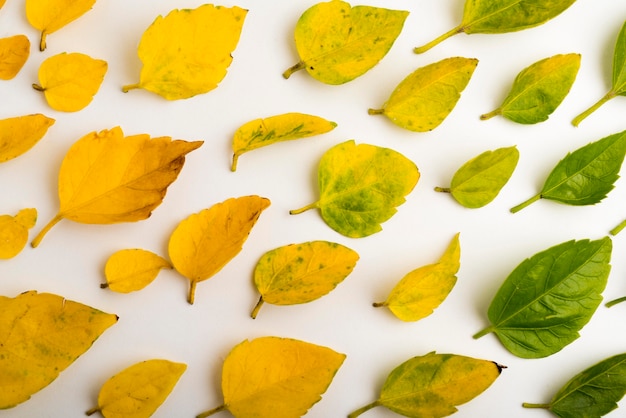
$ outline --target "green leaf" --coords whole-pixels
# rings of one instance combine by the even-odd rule
[[[542,24],[560,14],[575,2],[575,0],[466,0],[461,23],[456,27],[423,46],[414,49],[414,53],[423,53],[444,40],[459,33],[471,34],[476,33],[491,34],[513,32],[537,26]]]
[[[597,102],[572,120],[572,125],[577,126],[586,118],[598,109],[605,103],[610,100],[619,95],[623,96],[626,95],[626,21],[622,27],[618,36],[614,51],[612,81],[612,88]]]
[[[478,338],[493,331],[506,348],[516,356],[524,358],[537,358],[546,357],[559,351],[579,337],[578,331],[588,322],[602,300],[601,294],[605,288],[610,269],[612,245],[610,238],[606,237],[595,241],[585,240],[576,241],[572,240],[555,246],[543,251],[524,261],[514,269],[504,282],[494,298],[488,310],[488,315],[491,325],[474,336]]]
[[[619,174],[626,152],[626,131],[609,136],[584,146],[569,154],[559,162],[548,176],[540,193],[512,208],[511,212],[515,213],[539,199],[548,199],[571,205],[590,205],[600,203],[614,187],[614,182],[619,178]]]
[[[473,158],[460,167],[453,177],[449,188],[436,187],[435,190],[441,192],[449,192],[462,205],[468,208],[477,208],[482,207],[491,202],[509,180],[517,165],[519,158],[519,152],[516,147],[512,146],[491,151],[487,151]]]
[[[432,130],[441,124],[454,108],[460,97],[462,92],[469,82],[478,63],[478,60],[454,56],[418,69],[408,76],[397,86],[381,109],[369,109],[369,114],[373,115],[382,114],[389,118],[395,124],[406,129],[417,132],[423,132]]]
[[[426,355],[412,358],[398,366],[390,373],[385,382],[378,400],[351,413],[348,417],[355,418],[368,410],[378,406],[384,406],[392,411],[407,417],[422,418],[436,418],[448,416],[456,412],[457,406],[468,402],[486,390],[496,379],[504,367],[493,362],[454,354],[437,354],[433,352]]]
[[[290,211],[290,214],[298,214],[308,209],[319,208],[323,219],[334,230],[346,236],[355,238],[368,236],[381,230],[381,223],[386,221],[396,213],[396,207],[405,202],[405,196],[413,190],[420,176],[417,166],[401,154],[390,149],[367,144],[356,145],[353,139],[335,146],[325,153],[320,162],[318,170],[318,181],[320,192],[319,200],[300,209]]]
[[[295,32],[295,41],[300,61],[282,74],[287,79],[293,72],[304,69],[314,78],[326,84],[337,85],[348,82],[362,75],[376,65],[388,52],[399,35],[409,12],[366,6],[351,7],[347,2],[335,0],[316,4],[304,12],[297,22]]]
[[[501,115],[508,119],[521,124],[533,124],[547,120],[550,114],[554,112],[568,94],[576,78],[580,65],[581,56],[577,54],[568,54],[564,55],[556,55],[537,62],[525,69],[516,77],[511,90],[500,107],[489,113],[482,115],[480,119],[485,120],[497,115]]]
[[[567,382],[554,396],[549,404],[536,404],[524,403],[523,406],[529,408],[545,408],[562,418],[598,418],[604,416],[618,407],[617,402],[621,400],[626,392],[626,352],[608,358],[584,370]]]

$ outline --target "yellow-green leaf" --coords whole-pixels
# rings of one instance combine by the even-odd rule
[[[0,215],[0,259],[8,259],[14,257],[21,252],[27,243],[29,230],[35,225],[37,218],[37,212],[35,208],[21,209],[15,216],[7,215]]]
[[[254,273],[254,282],[261,295],[260,299],[252,314],[253,319],[257,316],[258,311],[264,302],[277,305],[289,305],[306,303],[319,298],[329,293],[351,273],[360,257],[354,250],[337,243],[325,241],[311,241],[303,243],[287,245],[270,251],[264,254],[257,264]]]
[[[0,371],[0,409],[11,408],[29,399],[31,395],[49,385],[64,370],[86,351],[103,332],[118,321],[116,316],[52,294],[29,291],[12,298],[0,296]]]
[[[94,95],[98,92],[108,68],[108,64],[104,60],[94,59],[82,53],[61,53],[45,60],[40,66],[38,75],[40,85],[32,84],[35,89],[44,93],[47,103],[55,110],[67,112],[73,112],[81,110],[91,103]]]
[[[0,80],[9,80],[15,77],[21,69],[28,59],[30,52],[30,40],[24,35],[17,35],[0,39]],[[0,7],[2,7],[2,2],[0,2]]]
[[[256,119],[241,126],[236,132],[233,138],[233,153],[232,171],[236,170],[238,158],[243,153],[278,142],[292,140],[322,134],[330,131],[335,128],[337,124],[320,117],[301,113],[288,113],[261,119]]]
[[[222,373],[222,387],[224,402],[222,406],[198,415],[197,418],[203,418],[226,409],[236,418],[256,417],[261,418],[296,418],[305,415],[310,408],[321,399],[321,395],[326,391],[346,357],[329,348],[297,340],[274,337],[264,337],[249,341],[245,341],[234,347],[225,360]]]
[[[297,22],[295,30],[295,41],[300,61],[282,74],[287,79],[294,71],[305,69],[314,78],[325,83],[335,85],[346,83],[360,76],[372,68],[386,55],[401,32],[409,12],[366,6],[353,6],[343,1],[335,0],[316,4],[304,12]]]
[[[55,120],[47,117],[41,114],[33,114],[24,116],[9,118],[0,120],[0,163],[13,159],[23,154],[32,148],[47,132],[49,127],[55,123]]]
[[[98,397],[98,406],[86,412],[87,416],[99,412],[106,418],[149,418],[167,398],[186,369],[186,364],[160,359],[153,359],[134,364],[112,377],[103,384]]]
[[[384,303],[374,303],[375,307],[385,306],[389,308],[395,316],[404,321],[416,321],[430,315],[444,301],[455,285],[457,280],[456,274],[460,266],[460,251],[459,234],[457,233],[440,259],[437,263],[421,267],[409,273],[396,284]]]
[[[156,277],[161,269],[169,269],[173,268],[169,262],[162,257],[149,251],[138,249],[125,249],[114,253],[110,256],[105,265],[105,271],[106,283],[100,286],[104,288],[108,288],[113,291],[123,293],[128,293],[142,289],[151,283]]]
[[[423,132],[432,130],[439,126],[452,111],[460,98],[462,92],[469,82],[478,63],[478,60],[460,57],[454,57],[445,59],[418,69],[408,76],[398,85],[382,108],[368,110],[371,115],[383,114],[400,127],[417,132]]]
[[[206,4],[194,9],[173,10],[165,17],[159,16],[144,33],[139,44],[138,55],[143,64],[139,83],[125,86],[124,91],[136,88],[140,88],[156,93],[169,100],[185,99],[213,90],[224,77],[232,61],[232,53],[237,46],[247,11],[235,6],[231,8]]]
[[[34,28],[41,31],[40,50],[42,51],[46,49],[46,39],[48,35],[60,29],[80,17],[92,8],[97,0],[26,0],[26,15],[29,22]]]
[[[240,252],[252,229],[263,210],[271,204],[268,199],[257,196],[245,196],[237,198],[232,198],[192,215],[180,222],[171,235],[168,246],[169,257],[175,269],[190,281],[190,288],[188,298],[190,304],[194,304],[195,294],[196,283],[209,279],[222,269],[226,264]]]
[[[300,209],[290,211],[291,214],[297,214],[309,209],[319,208],[323,219],[334,230],[346,236],[355,238],[368,236],[381,230],[381,223],[386,221],[396,213],[396,207],[405,202],[405,196],[413,190],[420,176],[418,169],[414,163],[401,154],[390,149],[367,144],[356,145],[353,139],[335,146],[325,153],[320,162],[318,170],[318,181],[320,192],[319,200]]]
[[[89,133],[71,146],[62,163],[59,174],[58,189],[60,204],[59,212],[40,232],[31,245],[35,248],[47,232],[57,223],[63,219],[90,224],[105,224],[140,221],[149,217],[153,210],[161,204],[169,185],[175,181],[185,162],[185,155],[201,146],[203,141],[188,142],[183,140],[173,140],[169,137],[150,138],[147,134],[125,137],[121,128],[117,127],[110,130]]]

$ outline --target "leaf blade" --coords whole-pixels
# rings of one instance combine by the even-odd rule
[[[60,29],[88,12],[95,4],[96,0],[26,0],[26,15],[29,22],[34,28],[41,31],[40,50],[42,51],[46,49],[46,36]]]
[[[24,66],[30,55],[30,40],[24,35],[16,35],[10,37],[0,38],[0,80],[9,80],[14,78]]]
[[[8,161],[18,157],[25,153],[37,144],[45,135],[50,127],[55,123],[55,119],[49,118],[42,114],[33,114],[10,118],[0,120],[0,163]]]
[[[105,271],[106,285],[100,285],[113,291],[121,293],[128,293],[142,289],[153,281],[162,269],[172,269],[173,267],[169,262],[162,257],[149,251],[138,249],[126,249],[115,252],[110,256],[105,265]]]

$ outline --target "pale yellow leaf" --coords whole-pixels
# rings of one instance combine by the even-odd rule
[[[172,268],[171,264],[166,260],[158,255],[146,250],[138,249],[125,249],[114,253],[110,256],[105,265],[105,270],[106,284],[100,286],[108,288],[113,291],[123,293],[128,293],[142,289],[153,281],[159,273],[161,269]]]

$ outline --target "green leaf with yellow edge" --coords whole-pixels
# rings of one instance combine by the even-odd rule
[[[354,250],[337,243],[325,241],[312,241],[299,244],[293,244],[277,248],[264,254],[256,265],[254,273],[254,284],[262,295],[252,313],[252,318],[256,318],[259,310],[265,302],[277,305],[289,305],[307,303],[328,294],[350,274],[356,265],[359,256]]]
[[[110,256],[105,265],[105,273],[106,283],[101,285],[102,288],[107,288],[113,291],[121,293],[128,293],[142,289],[151,283],[162,269],[173,269],[172,265],[162,257],[152,252],[140,249],[124,249],[116,252]]]
[[[491,361],[479,359],[453,354],[438,354],[432,352],[426,355],[411,358],[394,369],[387,378],[382,388],[379,399],[349,414],[348,418],[354,418],[377,406],[383,406],[398,414],[413,418],[434,418],[445,417],[457,412],[456,406],[461,405],[470,401],[485,391],[499,376],[504,366]]]
[[[317,116],[299,113],[287,113],[262,119],[255,119],[241,126],[235,133],[233,139],[233,159],[231,168],[232,172],[236,170],[238,158],[244,153],[259,148],[279,142],[298,139],[326,133],[334,129],[338,124]]]
[[[428,316],[444,301],[455,285],[457,280],[456,274],[460,266],[460,251],[459,234],[457,233],[442,256],[437,263],[424,266],[410,272],[398,282],[384,302],[374,304],[375,308],[384,306],[390,309],[395,316],[404,321],[416,321]]]
[[[35,208],[21,209],[15,216],[7,215],[0,215],[0,259],[7,259],[12,258],[21,252],[28,242],[28,234],[30,229],[35,225],[37,218],[37,212]]]
[[[335,146],[326,152],[320,162],[318,169],[319,200],[302,208],[290,211],[290,214],[298,214],[310,209],[318,208],[324,221],[334,230],[346,236],[354,238],[363,237],[379,232],[382,228],[380,224],[391,218],[397,211],[396,207],[405,202],[405,196],[411,192],[419,180],[420,174],[416,165],[403,155],[391,149],[367,144],[356,145],[353,139]]]
[[[97,0],[26,0],[26,16],[30,24],[41,32],[40,49],[43,52],[46,48],[46,39],[48,35],[60,29],[83,15],[92,8]]]
[[[9,118],[0,120],[0,163],[8,161],[17,157],[23,154],[32,148],[35,144],[41,140],[51,126],[55,123],[55,119],[50,118],[40,114],[31,114],[31,115]]]
[[[462,92],[469,82],[478,63],[478,60],[460,57],[452,57],[420,68],[405,78],[395,89],[381,109],[369,109],[369,115],[384,115],[397,125],[406,129],[417,132],[431,131],[441,124],[452,111],[460,98]]]
[[[27,61],[30,54],[30,40],[24,35],[17,35],[0,39],[0,80],[9,80],[15,77],[19,72]]]
[[[175,269],[190,281],[188,300],[189,304],[194,304],[196,284],[214,276],[233,258],[240,252],[252,229],[261,214],[271,203],[268,199],[257,196],[245,196],[237,198],[231,198],[191,215],[179,223],[170,237],[168,247],[169,256]]]
[[[556,55],[537,62],[528,67],[518,74],[509,93],[500,107],[491,112],[481,115],[481,119],[485,120],[495,116],[501,115],[512,121],[523,124],[533,124],[546,121],[568,94],[576,78],[580,65],[581,55],[573,54]]]
[[[203,141],[188,142],[183,140],[173,140],[169,137],[152,138],[146,134],[125,137],[121,128],[116,127],[110,130],[89,133],[72,145],[68,151],[61,165],[58,182],[58,190],[60,205],[59,211],[34,239],[31,244],[35,248],[51,228],[63,219],[68,219],[75,222],[91,224],[108,224],[124,222],[135,222],[148,218],[154,209],[162,203],[169,185],[175,181],[184,164],[186,154],[200,147]]]
[[[162,359],[152,359],[135,364],[123,370],[106,381],[103,385],[98,396],[98,406],[86,412],[88,416],[98,412],[105,418],[150,418],[167,398],[187,368],[186,364],[174,362]]]
[[[231,8],[206,4],[194,9],[173,10],[165,17],[159,16],[144,33],[138,46],[138,55],[143,64],[139,83],[122,87],[124,92],[138,88],[153,92],[169,100],[185,99],[213,90],[224,77],[233,59],[231,54],[235,49],[238,43],[247,11],[235,6]]]
[[[353,6],[343,1],[334,0],[316,4],[304,12],[297,22],[295,30],[295,41],[300,60],[297,64],[285,71],[283,76],[288,79],[293,72],[304,69],[314,78],[327,84],[336,85],[348,82],[362,75],[372,68],[386,55],[401,32],[409,12],[368,6]]]
[[[234,347],[225,359],[222,372],[222,388],[224,400],[223,405],[209,411],[199,414],[196,418],[205,418],[220,411],[227,410],[236,418],[258,417],[287,418],[302,417],[318,401],[330,385],[335,375],[345,360],[346,356],[329,348],[293,339],[274,337],[262,337],[250,341],[246,340]]]
[[[493,201],[500,191],[506,184],[512,175],[519,160],[519,152],[516,147],[512,146],[484,152],[468,161],[459,168],[453,177],[449,188],[436,187],[434,191],[450,193],[462,206],[469,208],[480,208]]]
[[[59,374],[90,348],[95,341],[104,331],[117,322],[117,315],[109,314],[77,302],[67,300],[58,295],[29,291],[12,298],[0,296],[0,371],[0,409],[11,408],[29,399],[31,395],[46,387],[57,378]]]
[[[44,93],[47,103],[55,110],[67,112],[75,112],[81,110],[90,104],[101,85],[107,71],[108,65],[105,61],[92,58],[87,55],[79,53],[61,53],[45,60],[40,66],[38,75],[40,84],[33,84],[33,88]]]

